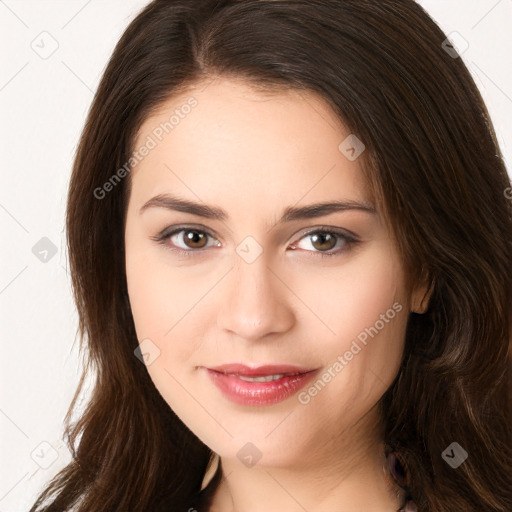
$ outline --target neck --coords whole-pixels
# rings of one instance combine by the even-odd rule
[[[364,436],[355,441],[353,435],[344,437],[318,446],[313,455],[302,454],[297,458],[276,467],[262,464],[263,458],[255,466],[247,467],[236,458],[220,458],[222,479],[213,497],[210,512],[280,512],[284,510],[288,512],[322,512],[364,510],[368,512],[396,512],[402,504],[403,496],[399,489],[391,480],[387,469],[383,443],[376,440],[363,442]]]

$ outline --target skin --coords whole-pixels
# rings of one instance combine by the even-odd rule
[[[335,200],[370,202],[358,159],[351,162],[337,147],[350,134],[322,99],[312,93],[292,91],[269,94],[254,91],[245,82],[220,77],[208,85],[200,84],[169,100],[140,127],[135,147],[140,147],[155,128],[192,96],[199,102],[131,172],[132,190],[127,209],[125,240],[128,291],[139,343],[148,337],[161,353],[146,368],[163,398],[189,428],[221,458],[224,477],[215,496],[211,511],[234,512],[290,512],[343,510],[377,512],[397,510],[401,501],[384,470],[383,446],[377,404],[399,371],[408,314],[411,310],[421,312],[425,288],[418,286],[408,293],[395,241],[380,213],[353,209],[277,225],[285,207]],[[237,405],[229,400],[212,384],[204,368],[232,362],[263,364],[289,363],[325,370],[350,349],[352,341],[397,303],[403,308],[372,338],[322,390],[305,405],[295,395],[270,406]],[[223,222],[157,207],[138,212],[149,199],[163,192],[224,209],[230,217]],[[211,234],[204,247],[188,243],[183,231],[162,244],[152,239],[165,228],[184,224]],[[354,232],[360,242],[346,246],[342,237],[331,244],[313,240],[314,229],[322,226]],[[263,251],[253,263],[247,263],[235,250],[248,235],[255,239]],[[261,459],[252,467],[245,466],[236,454],[248,441],[261,452]],[[339,251],[335,256],[321,257],[322,251]],[[190,251],[188,256],[175,252],[172,246]]]

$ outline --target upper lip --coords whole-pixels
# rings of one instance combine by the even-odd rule
[[[232,363],[230,364],[225,364],[214,367],[208,367],[208,369],[219,372],[229,374],[251,376],[262,376],[288,374],[306,373],[315,369],[311,368],[288,364],[249,366],[238,363]]]

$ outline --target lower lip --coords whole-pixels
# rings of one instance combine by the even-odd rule
[[[292,376],[286,376],[276,380],[265,382],[251,382],[243,380],[234,375],[230,375],[207,369],[208,374],[214,383],[227,398],[236,403],[244,405],[270,405],[284,400],[294,394],[311,380],[318,371],[316,370],[301,374]]]

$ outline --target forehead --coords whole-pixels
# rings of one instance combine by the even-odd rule
[[[226,79],[217,79],[212,82],[200,84],[170,98],[142,123],[134,145],[135,151],[145,145],[151,148],[131,172],[132,193],[137,204],[159,193],[172,192],[191,199],[214,203],[230,204],[239,214],[241,209],[251,212],[269,208],[278,210],[281,203],[292,205],[300,201],[311,202],[315,200],[342,199],[363,200],[367,198],[360,162],[347,158],[344,143],[352,135],[322,98],[308,91],[289,90],[269,93],[255,90],[244,82]]]

